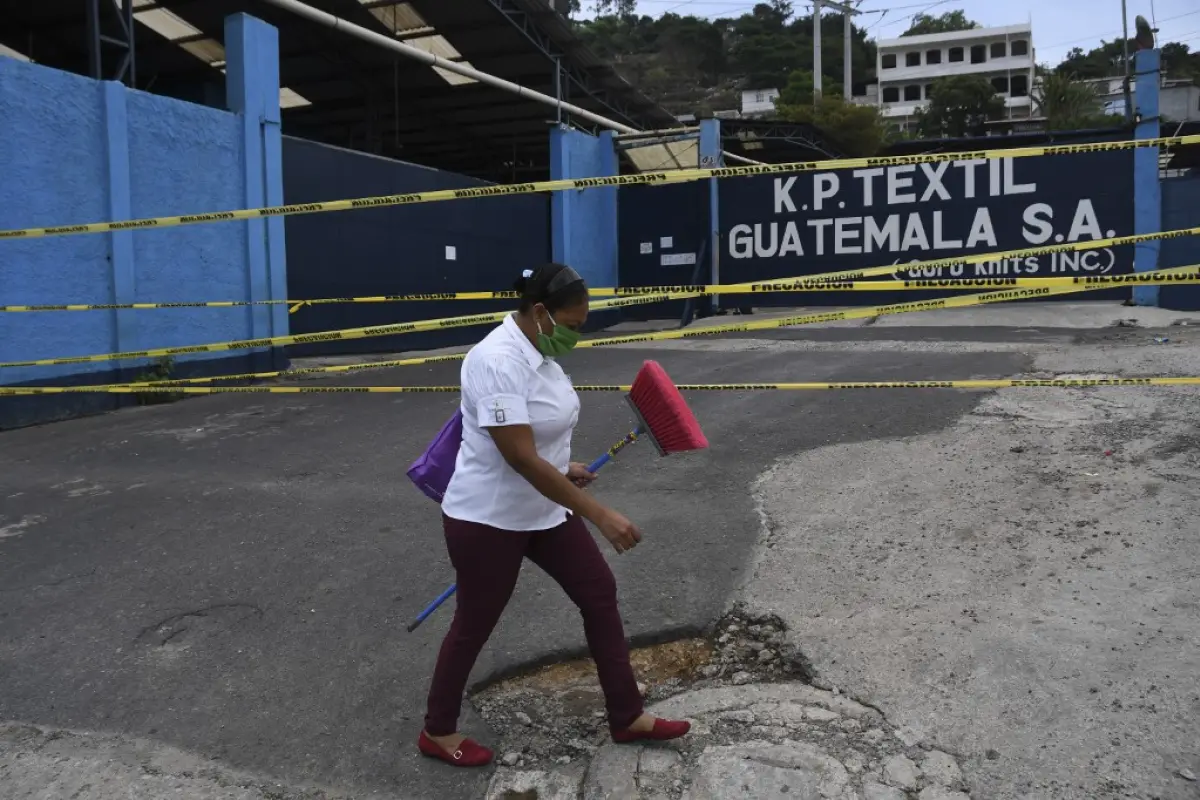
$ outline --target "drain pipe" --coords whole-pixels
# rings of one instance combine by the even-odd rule
[[[623,134],[641,134],[639,130],[577,106],[457,62],[445,59],[387,36],[357,25],[339,17],[296,0],[264,0],[264,2],[303,17],[329,28],[345,32],[350,35],[393,51],[407,57],[475,80],[521,97],[543,103]],[[727,160],[753,165],[762,163],[735,154],[723,152]]]

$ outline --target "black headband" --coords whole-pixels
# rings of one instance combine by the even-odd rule
[[[549,297],[569,285],[582,280],[582,278],[573,268],[564,265],[562,269],[550,279],[545,288],[544,297]]]

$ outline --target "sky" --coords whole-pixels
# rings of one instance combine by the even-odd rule
[[[933,15],[961,8],[969,18],[989,27],[1032,22],[1034,46],[1039,63],[1057,64],[1072,47],[1082,47],[1085,51],[1099,45],[1100,40],[1118,38],[1122,35],[1121,0],[925,0],[861,0],[856,5],[862,13],[858,24],[867,28],[869,37],[882,39],[898,37],[910,25],[912,14],[924,12]],[[1200,7],[1195,0],[1126,0],[1130,33],[1133,34],[1133,20],[1138,13],[1159,27],[1159,44],[1178,40],[1189,45],[1193,51],[1200,50]],[[753,8],[754,0],[638,0],[638,13],[654,16],[667,12],[711,18],[740,16]],[[809,13],[809,5],[801,0],[794,1],[798,13]],[[590,3],[584,0],[585,14]]]

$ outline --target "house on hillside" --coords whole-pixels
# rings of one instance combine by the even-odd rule
[[[775,104],[780,95],[780,90],[775,88],[753,89],[741,91],[741,118],[751,118],[769,116],[773,115],[776,109]]]

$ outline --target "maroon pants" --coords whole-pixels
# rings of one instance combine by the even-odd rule
[[[515,588],[524,557],[529,559],[559,583],[581,612],[586,637],[606,700],[609,725],[614,731],[628,728],[644,710],[630,662],[612,572],[582,520],[574,514],[554,529],[518,533],[442,516],[449,555],[457,574],[456,609],[451,626],[442,643],[429,693],[425,729],[431,736],[454,734],[470,671]]]

